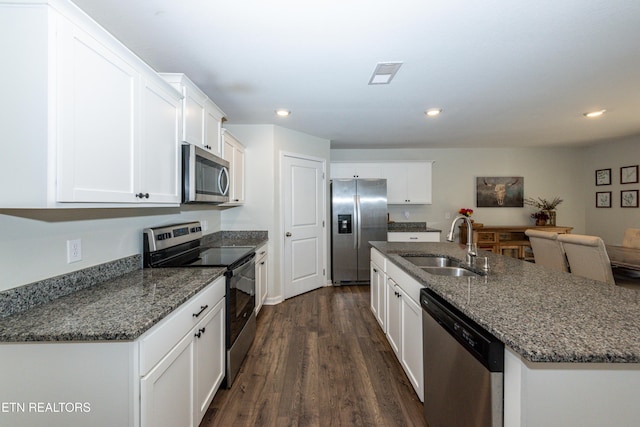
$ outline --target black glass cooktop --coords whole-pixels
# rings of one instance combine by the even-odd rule
[[[188,266],[192,266],[196,267],[201,266],[231,266],[237,261],[254,252],[256,247],[250,246],[228,246],[226,247],[202,248],[199,255],[199,258],[189,263]]]

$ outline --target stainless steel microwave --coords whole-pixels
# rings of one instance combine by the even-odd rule
[[[229,201],[229,189],[230,185],[229,166],[229,162],[208,152],[194,145],[188,144],[182,146],[182,174],[183,178],[182,195],[182,203],[202,203],[221,204]]]

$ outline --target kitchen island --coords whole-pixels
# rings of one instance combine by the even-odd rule
[[[490,269],[487,275],[475,277],[452,277],[431,275],[404,259],[401,255],[442,255],[461,260],[466,256],[462,245],[449,243],[407,243],[371,242],[372,247],[378,251],[391,263],[420,285],[431,289],[506,344],[504,388],[505,426],[561,425],[565,426],[636,425],[640,415],[640,409],[635,402],[640,386],[640,292],[608,285],[562,272],[555,272],[534,264],[483,251],[479,255],[488,257]]]

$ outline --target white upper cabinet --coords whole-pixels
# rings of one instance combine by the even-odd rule
[[[352,178],[387,178],[387,204],[432,204],[432,161],[415,161],[397,162],[331,162],[331,179]]]
[[[209,99],[205,103],[205,149],[209,150],[215,155],[222,158],[222,138],[221,134],[222,130],[222,120],[225,116],[223,112],[219,109],[215,103]]]
[[[398,163],[389,163],[385,169],[385,177],[387,180],[387,204],[432,204],[432,162],[400,162]]]
[[[245,163],[245,148],[234,136],[225,129],[223,129],[223,158],[230,163],[230,171],[231,181],[229,193],[229,202],[221,206],[231,206],[244,204],[245,200],[245,181],[244,177]]]
[[[379,163],[330,163],[331,172],[330,174],[332,179],[366,178],[384,178],[383,171],[383,166]]]
[[[178,141],[178,132],[180,116],[180,99],[176,92],[161,83],[143,78],[142,99],[141,141],[140,146],[141,150],[139,170],[140,184],[136,187],[141,189],[142,197],[146,198],[146,194],[150,194],[148,200],[157,203],[175,203],[180,201],[181,195],[180,165],[181,159],[180,145]]]
[[[2,68],[13,86],[20,87],[20,93],[7,94],[17,102],[10,108],[7,103],[1,112],[7,121],[3,129],[12,144],[0,164],[0,177],[5,182],[21,182],[0,201],[1,207],[98,207],[146,204],[163,206],[179,204],[179,172],[178,120],[181,95],[162,79],[148,66],[71,3],[55,2],[27,7],[17,7],[0,2],[0,47],[8,59]]]
[[[221,123],[225,115],[216,104],[189,79],[186,75],[178,73],[161,73],[160,75],[183,95],[181,133],[181,141],[195,145],[208,151],[218,156],[222,156]]]

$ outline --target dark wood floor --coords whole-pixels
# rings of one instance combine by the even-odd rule
[[[326,287],[288,300],[276,306],[264,306],[258,316],[257,335],[242,368],[231,389],[218,391],[200,427],[228,426],[425,426],[420,402],[369,308],[369,286],[352,286],[348,287]]]

